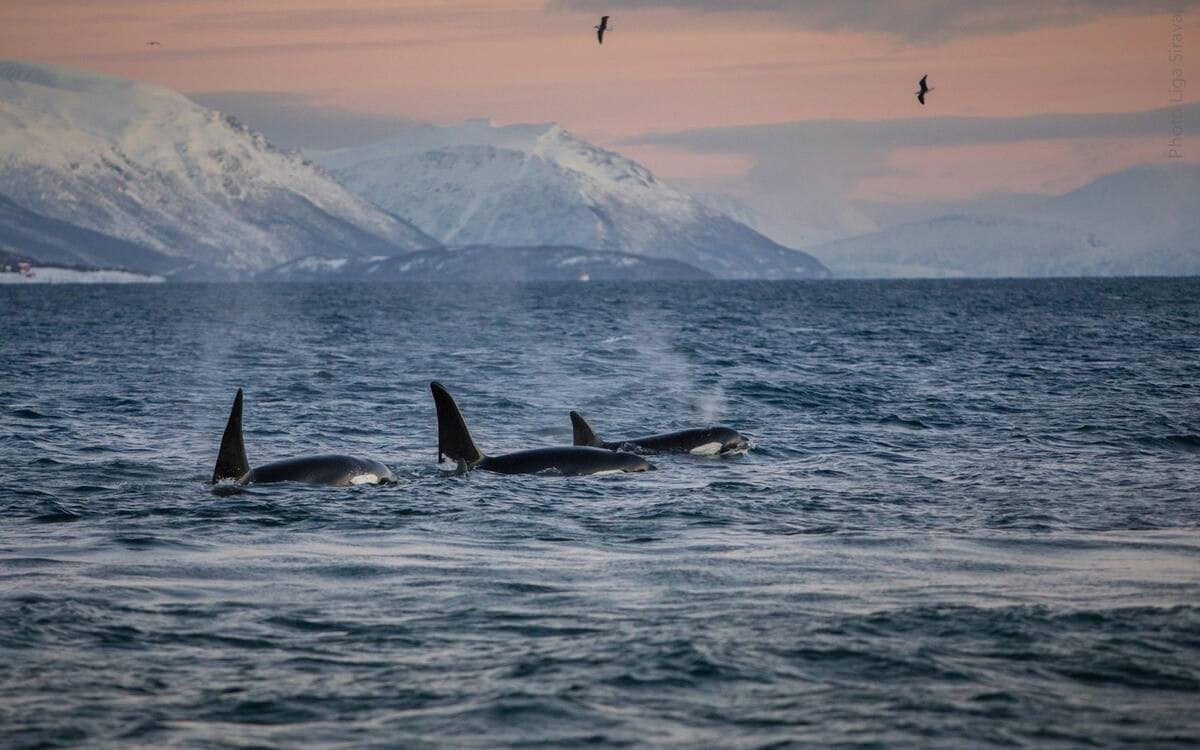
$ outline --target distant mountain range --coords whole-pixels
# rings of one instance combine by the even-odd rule
[[[399,158],[396,143],[323,157],[346,166],[336,174],[352,191],[298,153],[278,151],[263,136],[166,88],[52,66],[0,61],[0,250],[34,257],[40,262],[146,271],[177,279],[247,278],[303,258],[357,259],[401,256],[446,245],[467,246],[482,260],[482,246],[518,246],[527,252],[504,257],[555,262],[558,250],[529,254],[533,246],[626,254],[604,265],[616,269],[632,255],[647,256],[635,266],[647,273],[777,278],[827,275],[827,270],[809,256],[780,246],[736,221],[661,183],[636,163],[594,147],[553,126],[507,130],[483,144],[410,150]],[[556,270],[527,268],[535,277],[556,276]]]
[[[807,248],[841,277],[946,277],[1180,275],[1200,275],[1200,213],[1196,209],[1200,188],[1200,165],[1139,166],[1103,177],[1063,196],[1051,197],[1010,214],[959,214],[895,226],[879,232]]]
[[[309,154],[351,191],[404,218],[446,245],[569,246],[630,253],[685,263],[722,278],[800,278],[825,276],[829,272],[810,255],[781,246],[737,220],[682,191],[661,182],[643,166],[619,154],[596,147],[554,124],[496,127],[485,121],[472,121],[459,126],[413,128],[390,140],[370,146]]]
[[[1200,274],[1200,217],[1194,207],[1200,191],[1200,165],[1143,166],[1105,177],[1063,196],[1013,202],[998,210],[962,212],[795,251],[777,244],[739,220],[735,203],[716,196],[696,197],[658,181],[647,169],[622,155],[596,147],[553,124],[497,127],[486,121],[405,127],[389,140],[365,147],[303,154],[276,149],[260,134],[165,88],[52,66],[0,61],[0,254],[76,269],[124,269],[174,279],[462,279],[485,280],[681,278],[804,278],[838,276],[995,276]]]

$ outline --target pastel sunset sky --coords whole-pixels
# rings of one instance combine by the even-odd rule
[[[7,0],[0,3],[0,57],[62,64],[166,85],[237,115],[287,146],[330,147],[378,138],[409,120],[449,123],[482,116],[501,123],[553,121],[595,142],[639,159],[661,176],[695,189],[727,193],[776,218],[795,213],[809,228],[823,221],[843,228],[877,221],[863,207],[875,204],[946,204],[1012,194],[1065,192],[1103,174],[1140,163],[1167,161],[1168,108],[1183,104],[1193,133],[1200,68],[1200,0],[1050,0],[992,3],[950,0],[859,2],[852,0],[335,0]],[[924,108],[914,98],[917,79],[927,72],[934,90]],[[596,45],[592,28],[602,13],[613,16],[604,46]],[[1184,159],[1196,162],[1200,142],[1192,142]],[[1170,60],[1174,34],[1182,59]]]

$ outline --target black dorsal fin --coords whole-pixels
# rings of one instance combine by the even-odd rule
[[[594,432],[584,417],[577,412],[573,411],[570,414],[573,432],[573,444],[576,446],[586,446],[602,448],[605,447],[603,443]]]
[[[485,457],[475,444],[470,434],[464,418],[452,396],[440,383],[432,382],[430,386],[436,407],[438,423],[438,461],[441,462],[444,456],[452,460],[465,462],[468,468],[472,468],[482,461]]]
[[[212,479],[213,483],[231,479],[240,480],[248,474],[250,470],[244,446],[242,429],[243,391],[238,389],[222,439]]]

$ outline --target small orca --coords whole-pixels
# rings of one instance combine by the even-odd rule
[[[440,464],[443,456],[459,463],[459,470],[477,468],[504,474],[531,474],[543,472],[554,472],[569,476],[608,474],[647,471],[655,468],[640,456],[589,447],[556,447],[527,450],[498,456],[487,456],[480,451],[472,439],[464,418],[452,396],[440,383],[432,382],[431,387],[438,417],[438,460]]]
[[[231,479],[240,484],[295,482],[307,484],[344,486],[363,484],[381,484],[397,481],[391,469],[377,461],[342,455],[322,455],[285,460],[268,464],[251,469],[246,456],[242,429],[243,391],[239,388],[223,436],[212,479],[214,484]]]
[[[749,440],[733,429],[722,427],[684,430],[677,432],[606,442],[599,438],[585,419],[578,412],[572,411],[570,415],[573,431],[573,441],[575,445],[617,450],[626,448],[646,453],[687,453],[706,456],[722,456],[746,453],[750,446]]]

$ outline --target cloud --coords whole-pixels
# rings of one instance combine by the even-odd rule
[[[358,8],[341,6],[337,8],[320,8],[301,10],[245,10],[207,13],[187,18],[177,23],[178,27],[192,29],[199,28],[268,30],[273,31],[305,31],[317,29],[378,28],[402,27],[417,24],[425,24],[444,19],[446,15],[429,11],[377,8]]]
[[[240,58],[254,60],[277,57],[377,50],[394,50],[397,43],[390,41],[305,42],[231,45],[204,45],[175,47],[169,42],[161,42],[161,46],[148,49],[142,46],[116,52],[90,52],[68,53],[57,56],[56,60],[70,63],[105,62],[121,62],[144,63],[148,60],[165,61],[191,61]],[[408,43],[409,47],[419,45],[434,46],[436,42]]]
[[[637,145],[667,145],[704,153],[741,153],[788,148],[819,151],[832,144],[864,148],[878,143],[889,150],[902,147],[938,147],[1068,138],[1132,137],[1165,133],[1171,107],[1146,111],[1086,114],[1053,114],[1003,118],[979,117],[944,117],[862,121],[833,119],[762,125],[740,126],[645,134],[625,141]],[[1183,106],[1185,118],[1190,123],[1200,111],[1200,103]]]
[[[261,132],[275,145],[290,149],[329,149],[363,145],[384,139],[406,129],[426,127],[423,123],[398,117],[379,115],[313,105],[305,95],[277,92],[217,92],[188,93],[189,98],[201,105],[233,115],[250,127]]]
[[[975,0],[827,0],[550,0],[546,6],[552,10],[618,14],[624,11],[671,9],[697,13],[728,14],[760,14],[814,31],[850,31],[884,33],[920,42],[937,42],[959,36],[1007,33],[1042,27],[1073,25],[1106,16],[1179,12],[1200,5],[1200,0],[1014,0],[1002,3],[988,3]]]
[[[180,29],[246,30],[284,32],[326,31],[332,29],[386,31],[390,33],[412,30],[424,33],[433,28],[448,30],[465,37],[477,32],[496,28],[498,23],[516,26],[533,13],[516,9],[508,9],[499,18],[496,8],[456,4],[431,4],[427,7],[357,7],[351,2],[343,0],[323,6],[297,9],[278,8],[266,10],[214,6],[214,10],[182,18],[174,24]]]

